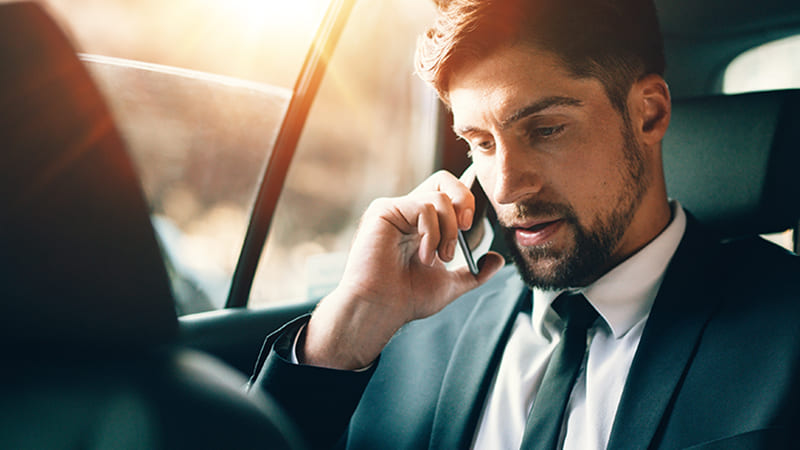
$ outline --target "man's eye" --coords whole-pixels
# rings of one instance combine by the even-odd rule
[[[494,140],[476,140],[474,141],[468,141],[471,149],[479,151],[488,151],[494,148]]]
[[[546,127],[538,127],[532,130],[532,138],[540,137],[541,138],[549,138],[558,134],[565,129],[564,125],[556,125],[558,126]]]
[[[492,148],[494,144],[493,145],[493,141],[487,140],[486,141],[482,141],[477,144],[477,146],[485,150],[488,150]]]

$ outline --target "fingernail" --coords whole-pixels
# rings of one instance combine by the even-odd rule
[[[474,213],[472,209],[466,209],[462,212],[461,217],[461,225],[463,229],[469,228],[472,222]]]
[[[446,254],[448,262],[454,258],[457,244],[457,240],[451,240],[447,245],[446,251],[447,255]]]

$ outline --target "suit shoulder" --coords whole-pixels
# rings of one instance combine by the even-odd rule
[[[789,286],[800,287],[800,257],[778,245],[759,237],[731,241],[723,244],[720,261],[734,276],[741,277],[740,281],[750,280],[757,281],[761,286],[770,283],[778,283]],[[800,290],[794,292],[800,295]]]

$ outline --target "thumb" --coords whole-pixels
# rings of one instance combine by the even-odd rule
[[[466,267],[462,268],[455,272],[457,278],[456,289],[456,297],[459,297],[465,293],[482,285],[490,279],[504,266],[505,262],[504,258],[498,253],[491,251],[484,255],[478,260],[477,264],[479,268],[479,274],[473,275]]]
[[[486,282],[502,269],[506,262],[505,258],[500,253],[494,252],[488,252],[478,260],[478,275],[474,275],[478,282],[478,286]]]
[[[479,273],[475,277],[478,283],[476,287],[481,285],[488,281],[492,277],[501,269],[504,267],[505,263],[504,257],[495,251],[488,252],[479,259],[477,263],[479,269]]]

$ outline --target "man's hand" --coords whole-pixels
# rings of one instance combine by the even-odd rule
[[[491,251],[480,260],[480,273],[474,277],[466,267],[453,271],[446,270],[444,262],[452,260],[457,249],[457,229],[469,229],[473,219],[474,199],[468,188],[450,173],[442,171],[433,175],[407,196],[375,200],[363,216],[351,249],[343,277],[338,287],[319,304],[306,329],[305,340],[300,349],[302,363],[340,369],[356,369],[368,366],[378,355],[394,333],[406,323],[435,314],[462,294],[483,284],[504,265],[503,257]]]

